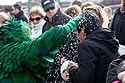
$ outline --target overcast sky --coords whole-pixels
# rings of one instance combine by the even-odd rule
[[[12,5],[19,1],[23,2],[27,2],[29,0],[0,0],[0,5]]]

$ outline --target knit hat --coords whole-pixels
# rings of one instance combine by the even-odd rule
[[[95,31],[100,30],[102,26],[101,25],[101,20],[94,14],[90,12],[86,11],[84,13],[80,15],[80,19],[81,18],[77,25],[77,29],[78,31],[82,28],[84,28],[84,30],[86,34],[87,35]]]
[[[51,7],[55,6],[55,4],[54,0],[42,0],[41,3],[42,6],[44,10],[46,10]]]
[[[72,61],[68,61],[70,60],[66,61],[62,64],[60,71],[60,72],[62,76],[63,71],[67,69],[68,65],[71,63],[77,66],[77,63],[76,63]]]

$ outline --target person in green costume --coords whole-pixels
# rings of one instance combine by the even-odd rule
[[[31,32],[30,31],[29,25],[20,20],[18,21],[11,19],[12,20],[6,23],[2,26],[0,28],[0,83],[43,83],[43,79],[47,79],[46,78],[49,74],[49,62],[53,62],[53,55],[58,52],[58,47],[60,47],[66,44],[68,41],[67,35],[73,30],[80,18],[81,17],[77,17],[67,23],[66,25],[62,26],[60,25],[53,27],[37,38],[33,40],[30,39]]]

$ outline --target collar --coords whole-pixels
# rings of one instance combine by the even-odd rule
[[[17,18],[25,13],[21,10],[18,14],[15,15],[16,19]]]
[[[121,14],[124,14],[125,16],[125,6],[121,6],[120,10]]]

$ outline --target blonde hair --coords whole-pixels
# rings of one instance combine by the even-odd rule
[[[105,21],[106,22],[108,23],[109,21],[108,17],[106,13],[101,6],[97,5],[93,5],[91,6],[85,7],[83,11],[83,12],[89,10],[95,10],[96,13],[95,14],[100,18],[102,25]]]
[[[46,14],[45,13],[43,9],[39,6],[33,6],[30,10],[29,14],[29,18],[30,18],[32,14],[37,13],[43,18]]]

